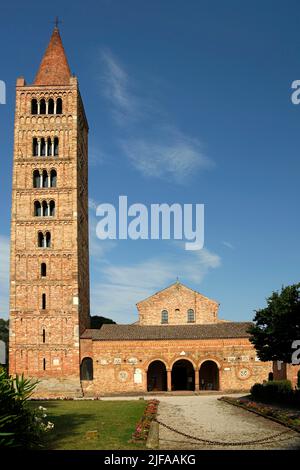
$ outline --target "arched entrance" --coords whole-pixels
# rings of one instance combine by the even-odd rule
[[[199,382],[200,390],[219,390],[219,369],[217,365],[214,361],[210,360],[206,360],[208,361],[203,362],[200,368],[199,373]]]
[[[80,376],[81,380],[93,380],[93,362],[92,358],[88,357],[87,357],[83,359],[80,366]]]
[[[191,362],[184,359],[182,359],[175,362],[173,366],[171,375],[172,377],[172,390],[190,390],[195,391],[195,373],[194,368]]]
[[[159,360],[155,360],[149,365],[147,373],[147,390],[150,391],[166,391],[167,389],[167,373],[165,364],[161,361]]]

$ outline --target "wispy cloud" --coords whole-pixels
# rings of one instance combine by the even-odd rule
[[[109,49],[106,49],[101,51],[101,56],[103,68],[102,80],[103,88],[102,88],[112,107],[111,109],[118,125],[124,125],[131,121],[136,120],[140,113],[138,100],[130,90],[130,81],[127,73]]]
[[[184,183],[195,171],[208,168],[212,166],[212,162],[204,155],[201,148],[201,144],[198,140],[190,138],[175,130],[168,130],[165,134],[158,137],[158,139],[148,138],[141,139],[129,138],[121,143],[125,153],[134,167],[147,177],[167,178],[178,183]]]
[[[180,259],[180,256],[172,258],[165,257],[162,259],[155,258],[144,261],[140,263],[129,265],[114,265],[108,264],[103,266],[101,270],[102,274],[102,278],[101,282],[96,282],[92,289],[92,313],[96,314],[97,312],[111,317],[117,321],[123,323],[137,320],[137,315],[135,304],[139,301],[175,281],[177,275],[184,282],[190,282],[199,285],[209,270],[217,268],[221,265],[221,260],[218,255],[206,249],[197,252],[185,252],[186,260]]]
[[[9,238],[0,234],[0,317],[8,318],[9,310],[9,259],[10,247]]]
[[[197,139],[183,133],[179,130],[172,118],[168,118],[166,113],[158,102],[151,102],[138,93],[137,81],[133,79],[112,53],[106,49],[101,53],[103,70],[102,81],[102,89],[106,97],[110,102],[110,109],[117,124],[122,127],[122,136],[119,140],[121,148],[133,167],[146,177],[167,179],[179,183],[183,183],[196,172],[204,170],[213,166],[213,162],[203,152],[201,142]],[[130,126],[134,121],[135,127]]]
[[[234,250],[234,247],[230,242],[226,241],[222,241],[222,244],[226,247],[231,249]]]

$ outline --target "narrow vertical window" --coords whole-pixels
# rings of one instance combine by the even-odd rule
[[[33,187],[35,188],[39,188],[40,186],[40,174],[38,170],[35,170],[33,173]]]
[[[49,184],[48,176],[48,172],[45,170],[43,170],[42,178],[43,182],[43,188],[47,188]]]
[[[39,201],[35,201],[34,204],[34,216],[41,216],[41,205]]]
[[[167,310],[163,310],[161,313],[161,323],[163,324],[167,324],[168,322],[168,312]]]
[[[45,156],[46,154],[46,143],[44,138],[41,138],[41,149],[40,154],[41,156]]]
[[[44,247],[44,236],[42,232],[38,232],[38,247]]]
[[[46,238],[45,236],[46,240],[46,247],[49,248],[51,247],[51,234],[50,232],[46,232]]]
[[[42,294],[42,310],[45,310],[46,308],[46,294],[44,294],[46,293]]]
[[[44,357],[43,362],[43,369],[45,372],[46,368],[46,360]]]
[[[54,139],[54,156],[58,156],[59,150],[59,140],[56,136]]]
[[[50,216],[55,216],[55,203],[52,199],[52,202],[51,200],[49,206],[50,208]]]
[[[46,333],[44,328],[42,331],[42,340],[44,344],[46,340]]]
[[[41,266],[41,277],[46,277],[47,273],[47,268],[46,263],[42,263]]]
[[[48,104],[48,114],[54,114],[54,101],[53,99],[49,99]]]
[[[33,138],[33,156],[38,156],[38,142],[37,138]]]
[[[195,314],[193,309],[189,309],[187,312],[187,321],[188,323],[192,323],[195,322]]]
[[[57,179],[57,174],[56,170],[52,169],[54,170],[51,170],[50,177],[50,186],[52,187],[56,187]]]
[[[43,201],[42,204],[42,215],[45,217],[49,216],[49,210],[48,203],[45,201]]]
[[[38,110],[37,101],[36,99],[32,99],[31,104],[31,114],[35,114],[33,115],[37,114]]]
[[[46,104],[45,99],[41,99],[43,100],[40,100],[40,114],[46,114]]]
[[[52,142],[50,136],[47,140],[47,156],[51,156],[52,154]]]
[[[62,99],[60,98],[57,99],[56,108],[56,113],[58,114],[62,114]]]

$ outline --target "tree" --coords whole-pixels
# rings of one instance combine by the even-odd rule
[[[8,343],[9,333],[9,321],[0,318],[0,340],[3,340],[6,344]]]
[[[273,292],[271,296],[267,299],[267,307],[256,311],[254,319],[254,325],[250,327],[249,332],[251,335],[249,339],[254,345],[261,361],[282,361],[286,363],[291,363],[293,351],[292,344],[294,340],[300,339],[300,283],[289,286],[282,287],[281,292]]]
[[[91,328],[94,329],[99,329],[104,324],[115,324],[117,323],[112,320],[101,316],[94,315],[96,316],[91,316]]]

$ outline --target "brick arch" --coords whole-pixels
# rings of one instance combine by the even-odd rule
[[[200,368],[204,362],[209,361],[215,362],[219,370],[221,370],[221,364],[219,360],[212,356],[207,356],[209,357],[206,357],[200,360],[199,365],[198,363],[198,368],[200,371]]]
[[[168,362],[164,359],[160,358],[162,357],[156,357],[156,356],[147,361],[146,365],[145,366],[145,372],[147,372],[149,367],[151,363],[155,361],[159,361],[163,363],[165,366],[167,371],[170,368]]]
[[[173,360],[172,361],[170,365],[170,369],[172,369],[175,363],[180,360],[186,360],[190,362],[193,366],[195,371],[197,370],[196,362],[192,359],[190,357],[184,356],[175,356],[177,357]]]

